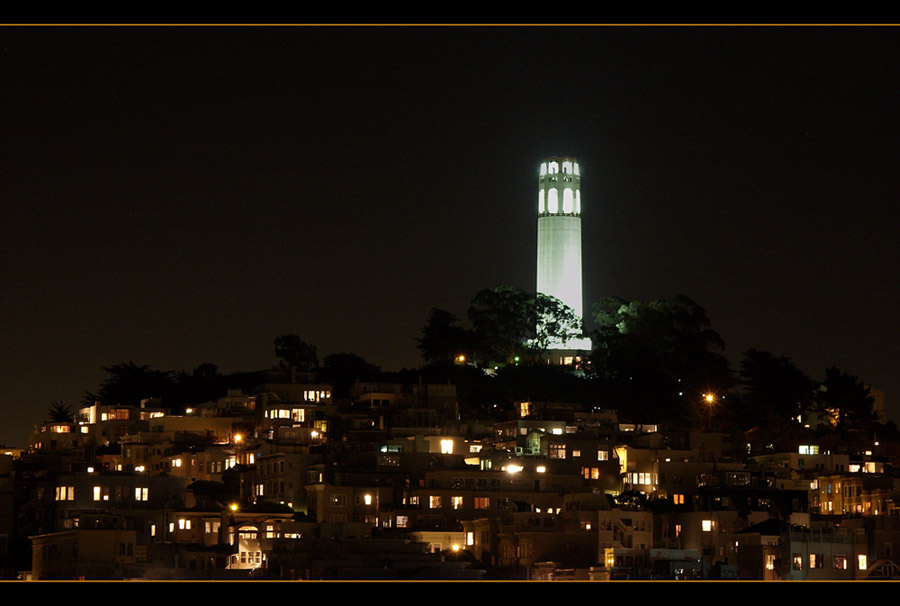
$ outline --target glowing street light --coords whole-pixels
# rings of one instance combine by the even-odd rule
[[[708,419],[709,429],[711,432],[711,424],[712,410],[714,405],[716,401],[716,396],[712,393],[707,393],[702,396],[708,406],[708,412],[709,417]]]

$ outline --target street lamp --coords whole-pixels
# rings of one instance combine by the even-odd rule
[[[703,395],[703,398],[707,404],[708,408],[708,416],[709,414],[708,423],[708,428],[711,432],[711,424],[712,410],[716,400],[716,396],[712,393],[707,393]]]

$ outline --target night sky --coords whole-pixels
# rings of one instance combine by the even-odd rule
[[[542,157],[575,155],[582,171],[585,306],[609,295],[645,301],[684,293],[705,308],[733,363],[751,346],[789,357],[815,379],[833,364],[886,391],[889,412],[900,411],[898,284],[900,167],[900,29],[883,27],[278,27],[0,27],[0,411],[0,444],[22,446],[55,399],[74,407],[107,376],[102,367],[129,361],[165,370],[188,370],[209,361],[226,373],[274,366],[273,338],[290,332],[317,346],[320,360],[329,353],[353,352],[388,371],[422,364],[415,342],[432,306],[463,316],[476,291],[501,284],[535,288],[537,173]]]

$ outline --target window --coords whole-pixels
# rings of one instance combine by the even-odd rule
[[[858,569],[861,570],[866,570],[867,568],[867,556],[864,554],[858,554]]]
[[[578,449],[573,449],[572,454],[573,458],[576,457],[581,457],[581,451]]]
[[[55,500],[60,501],[70,501],[74,500],[74,487],[70,486],[57,486],[56,489],[56,495]]]
[[[710,532],[713,530],[714,524],[712,520],[706,519],[701,521],[701,527],[703,532]]]
[[[571,214],[574,209],[574,195],[572,189],[567,187],[563,191],[563,212],[567,214]]]
[[[109,487],[93,486],[93,501],[109,501]]]
[[[396,518],[396,526],[399,528],[406,528],[408,523],[408,517],[406,516],[398,515]]]
[[[792,569],[798,571],[802,570],[802,555],[798,553],[794,553],[792,556]]]
[[[453,440],[440,440],[441,454],[453,454]]]
[[[347,498],[345,494],[336,494],[331,496],[331,507],[345,507],[347,504]]]
[[[566,448],[564,444],[552,444],[552,442],[549,446],[549,458],[554,459],[566,459]]]
[[[441,496],[435,495],[430,495],[429,498],[429,507],[432,509],[441,508]]]
[[[645,485],[652,484],[652,474],[648,472],[632,472],[630,475],[631,484],[636,485]]]
[[[823,562],[824,558],[823,558],[822,554],[809,553],[809,569],[823,568]]]
[[[475,497],[474,499],[475,509],[490,509],[490,497]]]
[[[148,501],[148,488],[144,487],[135,487],[135,501]]]
[[[685,501],[685,497],[684,494],[677,494],[673,495],[673,504],[679,505],[683,505]]]
[[[456,510],[463,508],[463,496],[451,496],[451,507]]]
[[[848,567],[847,557],[844,555],[835,555],[834,558],[834,568],[837,569],[846,570]]]
[[[559,208],[558,191],[556,188],[548,189],[549,198],[548,196],[548,212],[552,214],[556,214]]]
[[[609,460],[608,457],[608,452],[605,450],[598,450],[597,453],[597,460],[600,461],[605,461]]]

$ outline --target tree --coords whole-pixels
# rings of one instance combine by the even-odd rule
[[[749,349],[744,353],[739,374],[739,380],[742,390],[740,401],[741,413],[744,429],[755,427],[783,428],[787,424],[793,422],[797,416],[810,410],[815,399],[816,384],[787,357],[774,355],[767,351]]]
[[[473,325],[475,336],[480,346],[486,353],[500,356],[503,362],[512,363],[517,359],[534,361],[555,341],[565,341],[581,335],[581,321],[572,309],[554,297],[540,293],[532,294],[514,287],[499,286],[493,289],[482,290],[474,297],[468,310],[468,316]]]
[[[285,367],[289,367],[293,366],[299,370],[310,370],[318,367],[318,360],[316,351],[316,347],[303,341],[295,334],[288,334],[277,337],[274,341],[274,353],[281,360],[280,366]]]
[[[530,347],[535,354],[542,354],[553,344],[563,343],[582,336],[582,319],[576,314],[575,310],[556,298],[542,293],[537,293],[534,298],[534,313],[536,317],[536,323],[533,337],[530,341]]]
[[[683,294],[670,299],[655,300],[646,305],[639,301],[629,301],[616,297],[605,298],[592,307],[596,329],[593,334],[592,367],[607,399],[639,421],[664,420],[678,420],[688,413],[692,403],[699,400],[700,395],[709,391],[721,392],[731,386],[732,379],[727,360],[721,353],[725,345],[718,333],[714,331],[704,309]]]
[[[845,432],[855,432],[869,430],[878,420],[878,416],[873,407],[874,401],[870,393],[870,389],[856,377],[834,367],[826,369],[826,378],[816,396],[816,409],[831,419],[838,431]]]
[[[432,308],[428,320],[422,331],[422,337],[417,339],[417,346],[426,362],[436,364],[451,364],[460,354],[472,358],[475,347],[475,339],[473,333],[459,325],[459,319],[451,313],[442,309]]]
[[[113,365],[103,369],[111,375],[101,385],[96,394],[87,392],[83,400],[87,404],[92,404],[99,401],[102,405],[117,405],[138,406],[141,400],[148,398],[160,398],[164,401],[174,397],[177,391],[172,371],[153,370],[147,365],[139,366],[132,362]]]
[[[218,371],[218,367],[211,363],[203,363],[194,369],[191,373],[180,371],[173,376],[176,385],[177,397],[180,403],[186,404],[190,403],[197,404],[217,400],[225,395],[227,391],[226,380]]]
[[[380,372],[380,368],[367,362],[361,357],[352,353],[337,353],[326,356],[320,375],[322,380],[332,385],[334,389],[333,398],[344,398],[349,396],[349,387],[356,381],[376,381]]]
[[[47,413],[48,421],[52,423],[70,423],[74,421],[74,415],[69,406],[64,404],[60,401],[52,401]]]

